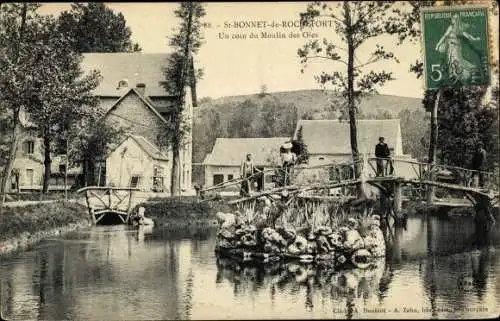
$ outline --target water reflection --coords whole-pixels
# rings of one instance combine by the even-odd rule
[[[304,309],[311,312],[317,300],[340,300],[345,299],[345,307],[335,307],[336,310],[346,310],[346,318],[351,318],[353,313],[356,309],[353,303],[353,299],[369,299],[376,294],[381,285],[386,269],[384,260],[377,261],[374,267],[366,270],[359,269],[335,270],[333,266],[321,266],[291,262],[284,263],[280,262],[268,263],[241,262],[227,257],[218,257],[217,262],[218,271],[216,278],[217,283],[228,282],[233,288],[234,296],[251,296],[261,291],[271,292],[271,305],[277,299],[276,294],[280,295],[286,293],[293,295],[299,295],[301,287],[305,289]]]
[[[225,258],[216,258],[214,252],[216,231],[212,229],[169,230],[160,228],[135,230],[122,227],[104,227],[47,241],[33,250],[0,262],[0,306],[5,317],[11,320],[22,319],[104,319],[108,320],[145,319],[350,318],[453,318],[495,316],[499,312],[494,308],[500,305],[500,283],[496,276],[500,269],[500,260],[496,252],[499,237],[498,228],[489,235],[476,230],[469,219],[464,217],[449,220],[410,218],[405,229],[386,228],[387,242],[387,257],[370,270],[337,270],[331,266],[304,265],[291,262],[256,265]],[[406,308],[419,310],[402,315],[393,310]]]

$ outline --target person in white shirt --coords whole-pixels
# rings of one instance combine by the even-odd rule
[[[246,155],[246,159],[241,163],[240,172],[240,176],[243,180],[242,182],[240,195],[243,196],[250,196],[250,190],[252,181],[253,183],[252,176],[254,173],[255,168],[254,167],[254,163],[252,157],[252,153],[251,155],[250,153]]]
[[[292,147],[292,144],[288,142],[289,143],[285,143],[282,147],[283,153],[281,153],[282,163],[282,168],[284,171],[285,176],[284,183],[285,186],[291,184],[291,178],[293,171],[293,166],[295,165],[297,158],[296,154],[291,151]]]

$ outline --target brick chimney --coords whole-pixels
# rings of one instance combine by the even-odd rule
[[[136,91],[141,95],[145,97],[146,85],[143,83],[138,83],[136,86]]]

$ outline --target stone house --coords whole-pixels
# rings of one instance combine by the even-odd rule
[[[169,124],[169,111],[178,101],[177,96],[170,95],[162,85],[163,77],[163,67],[167,62],[168,54],[118,53],[89,53],[84,55],[82,69],[88,72],[92,70],[99,70],[103,80],[95,91],[100,100],[100,106],[105,113],[105,121],[112,125],[122,127],[127,137],[133,135],[135,142],[140,141],[159,151],[165,159],[162,161],[172,160],[172,152],[166,144],[162,144],[161,136]],[[180,186],[183,193],[194,193],[191,186],[192,158],[192,133],[190,128],[186,133],[180,152]],[[115,164],[116,158],[102,160],[106,165],[100,174],[105,177],[104,182],[108,184],[119,182],[119,186],[129,186],[136,183],[136,178],[132,181],[117,177],[119,171],[113,169],[120,164]],[[193,106],[191,90],[188,86],[184,100],[183,115],[183,121],[192,129],[192,122]],[[169,193],[171,166],[164,166],[163,179],[164,183],[163,190]],[[141,173],[134,173],[138,180],[145,182],[151,180],[148,169]],[[153,187],[145,183],[142,189],[151,191]]]
[[[297,135],[300,129],[302,133],[302,138],[307,147],[309,155],[309,166],[314,166],[326,164],[351,162],[352,158],[350,142],[350,129],[348,121],[330,120],[299,120],[296,127],[293,139],[297,139]],[[369,158],[375,157],[374,150],[380,136],[384,137],[386,142],[391,150],[392,158],[396,160],[414,160],[409,154],[404,154],[403,149],[400,121],[399,119],[395,119],[371,120],[357,120],[357,130],[358,150],[360,154]],[[399,163],[395,162],[395,171],[401,175],[414,177],[414,173],[408,164]]]
[[[82,70],[86,75],[93,70],[98,70],[103,78],[94,93],[99,99],[99,106],[104,112],[104,120],[114,126],[119,126],[124,130],[125,136],[121,144],[125,143],[127,138],[132,135],[138,140],[153,145],[152,149],[158,149],[171,165],[172,153],[168,146],[162,146],[160,137],[164,132],[169,120],[169,111],[178,101],[177,96],[169,95],[162,85],[163,77],[163,67],[167,62],[168,54],[118,53],[88,53],[83,55],[83,60],[81,64]],[[40,189],[44,170],[42,140],[36,136],[36,129],[29,120],[27,115],[21,114],[21,136],[17,155],[13,170],[11,189],[30,190]],[[187,130],[180,152],[180,185],[183,193],[195,193],[191,187],[192,155],[192,137],[191,130]],[[118,181],[123,186],[130,186],[131,181],[120,181],[117,172],[113,168],[120,165],[114,163],[114,158],[100,161],[102,165],[96,173],[96,180],[102,185]],[[53,155],[51,168],[53,173],[49,189],[61,188],[60,184],[64,181],[65,155]],[[195,95],[188,86],[184,100],[183,119],[190,129],[192,125],[193,103],[192,99]],[[68,170],[69,185],[73,184],[77,175],[82,174],[81,166],[77,166]],[[171,166],[164,166],[163,181],[168,183],[170,175]],[[149,168],[140,179],[144,182],[149,180]],[[164,192],[169,192],[169,184],[165,184]],[[143,185],[146,190],[151,190],[152,186]],[[111,147],[114,151],[117,146]]]
[[[43,179],[45,167],[44,162],[43,141],[38,136],[38,132],[35,124],[30,121],[30,116],[25,113],[22,108],[19,117],[20,124],[19,139],[19,144],[17,149],[16,156],[13,166],[13,170],[8,188],[8,192],[16,192],[41,190],[43,184]],[[57,155],[53,154],[51,158],[51,176],[49,180],[49,190],[64,190],[64,185],[66,166],[65,155]],[[80,166],[72,166],[68,169],[67,178],[67,188],[69,188],[75,183],[77,176],[81,174],[82,170]]]
[[[138,136],[130,135],[124,140],[113,150],[108,155],[106,159],[107,179],[107,185],[112,186],[128,186],[140,189],[146,191],[163,192],[169,185],[170,177],[168,169],[171,165],[169,161],[169,157],[164,153],[155,145],[142,136]]]
[[[204,187],[212,186],[234,179],[239,178],[241,162],[245,159],[248,153],[252,153],[254,162],[256,168],[262,170],[267,170],[280,165],[280,146],[285,142],[290,141],[290,137],[274,137],[270,138],[217,138],[211,152],[207,154],[202,164],[205,170],[205,180]],[[268,188],[274,185],[271,172],[263,176],[258,183],[264,188]],[[239,191],[239,184],[226,189],[229,191]]]

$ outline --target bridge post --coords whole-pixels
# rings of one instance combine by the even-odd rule
[[[394,183],[394,187],[393,192],[394,190],[393,208],[395,216],[395,218],[397,222],[401,222],[403,218],[402,211],[402,184],[400,180],[395,180]]]

